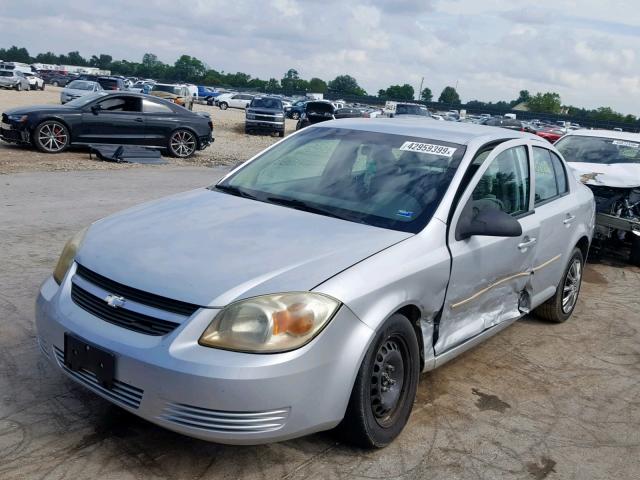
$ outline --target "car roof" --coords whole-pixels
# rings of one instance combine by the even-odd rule
[[[596,137],[616,139],[633,141],[640,142],[640,134],[636,133],[613,131],[615,130],[595,130],[581,129],[568,132],[565,136],[577,136]]]
[[[450,122],[444,122],[431,119],[427,117],[403,117],[364,119],[359,118],[334,120],[320,123],[313,126],[313,128],[340,128],[425,138],[466,145],[473,140],[480,139],[486,142],[508,138],[513,139],[521,138],[539,141],[544,139],[532,134],[513,130],[470,123]]]

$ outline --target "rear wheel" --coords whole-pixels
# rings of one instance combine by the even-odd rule
[[[300,113],[296,111],[294,111],[293,113],[292,111],[291,117],[292,119],[297,120],[300,118]]]
[[[419,373],[419,354],[418,343],[415,331],[409,320],[401,314],[394,314],[385,322],[367,351],[358,373],[344,418],[338,429],[347,441],[366,448],[386,446],[398,436],[406,424],[411,412],[417,389]]]
[[[219,108],[222,110],[226,110],[228,108],[228,104],[225,102],[220,102],[219,104]]]
[[[16,90],[18,91],[22,91],[22,86],[21,82],[18,82],[16,85]]]
[[[629,259],[631,264],[640,267],[640,236],[631,233],[631,246],[630,257]]]
[[[578,299],[581,285],[584,261],[581,251],[576,247],[572,253],[571,257],[564,274],[554,296],[538,307],[535,311],[536,315],[544,319],[557,323],[561,323],[567,320],[572,314]]]
[[[41,91],[44,91],[45,89],[45,85],[44,82],[40,88]]]
[[[285,132],[284,131],[280,131],[279,133],[278,131],[278,135],[281,139],[282,138],[285,136]]]
[[[172,156],[180,158],[187,158],[193,155],[197,148],[197,140],[194,134],[188,130],[180,129],[172,133],[169,139],[168,146],[169,151]]]
[[[45,153],[59,153],[64,151],[69,147],[70,141],[70,136],[69,131],[65,125],[60,122],[53,120],[49,120],[43,122],[36,127],[33,134],[33,142],[37,149]]]
[[[51,85],[55,87],[58,87],[59,85],[60,84],[56,81],[53,81]]]

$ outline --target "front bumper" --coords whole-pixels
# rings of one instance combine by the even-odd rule
[[[157,337],[134,332],[96,318],[75,304],[70,298],[71,278],[74,266],[60,288],[51,277],[42,284],[36,304],[36,322],[39,343],[45,355],[71,378],[104,398],[141,417],[171,430],[200,439],[232,444],[255,444],[288,439],[335,427],[344,415],[355,377],[367,347],[374,332],[343,306],[324,330],[311,342],[298,350],[276,354],[248,354],[201,347],[197,341],[217,310],[202,308],[170,334]],[[116,355],[116,381],[112,390],[106,390],[87,371],[73,372],[63,364],[64,332],[69,332]]]
[[[267,121],[263,120],[245,119],[245,128],[249,130],[258,130],[281,131],[285,131],[285,125],[284,121]]]
[[[21,143],[26,144],[30,143],[30,135],[29,130],[20,124],[17,125],[10,123],[7,124],[3,123],[0,126],[0,139],[12,143]]]
[[[608,214],[600,213],[596,213],[596,225],[610,228],[627,232],[640,232],[640,222],[629,219],[618,217]]]

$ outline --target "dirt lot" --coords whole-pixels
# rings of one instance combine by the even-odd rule
[[[244,130],[244,110],[230,109],[223,111],[218,108],[205,105],[195,105],[194,110],[209,112],[213,120],[215,142],[205,150],[197,152],[192,158],[185,160],[168,159],[172,165],[218,166],[223,165],[235,165],[247,159],[278,140],[279,138],[266,135],[245,135]],[[34,149],[13,145],[0,141],[0,174],[40,170],[94,170],[140,168],[136,165],[114,164],[90,160],[87,150],[83,149],[52,155],[40,153]],[[60,88],[48,87],[43,91],[25,91],[21,92],[0,89],[0,112],[16,107],[40,104],[60,104]],[[288,132],[295,131],[295,121],[287,120],[286,128]]]
[[[0,179],[0,389],[0,479],[197,479],[488,479],[639,479],[640,463],[640,269],[610,262],[587,266],[581,298],[574,315],[567,323],[553,326],[529,316],[483,344],[434,372],[422,376],[415,407],[407,428],[394,444],[380,451],[363,451],[338,443],[331,434],[323,433],[284,443],[253,447],[229,447],[194,440],[162,429],[129,414],[75,385],[42,357],[35,342],[33,305],[40,281],[50,274],[66,238],[93,220],[136,203],[214,182],[226,170],[164,166],[115,171],[31,172],[4,175]]]

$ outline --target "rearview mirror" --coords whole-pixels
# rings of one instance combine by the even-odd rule
[[[497,208],[485,208],[481,210],[474,216],[474,209],[471,201],[461,215],[456,231],[456,240],[462,240],[475,235],[499,237],[517,237],[522,235],[522,228],[517,219]]]

